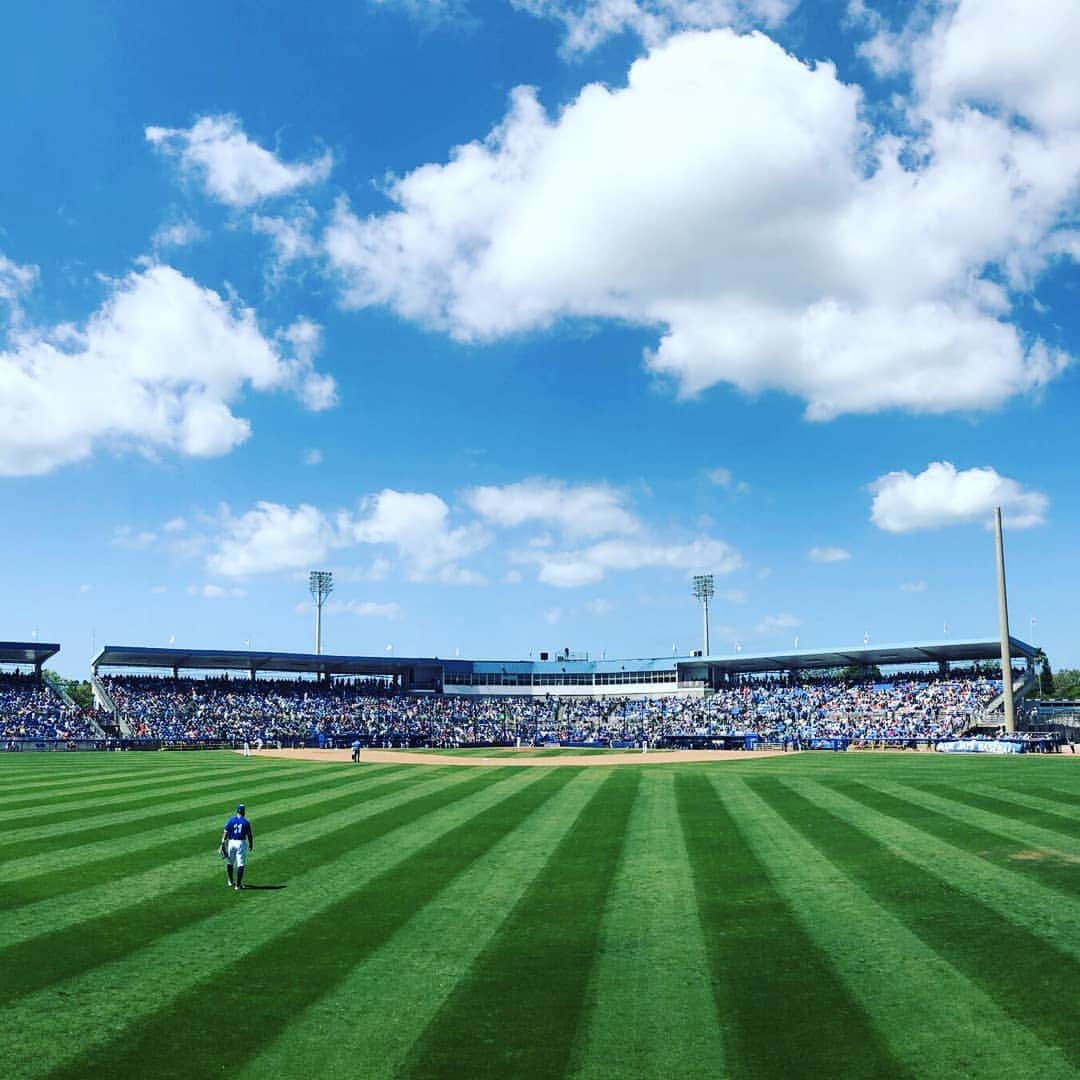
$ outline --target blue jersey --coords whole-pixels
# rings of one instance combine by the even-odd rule
[[[250,845],[252,838],[252,832],[250,824],[245,818],[238,815],[235,815],[226,822],[224,829],[227,838],[231,840],[242,840],[247,839]]]

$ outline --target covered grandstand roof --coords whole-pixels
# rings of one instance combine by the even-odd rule
[[[419,665],[439,665],[437,660],[409,658],[343,656],[323,654],[304,654],[263,651],[243,651],[111,646],[106,645],[91,661],[92,668],[107,667],[201,670],[358,675],[384,675],[411,671]]]
[[[1001,647],[997,639],[978,639],[770,653],[739,653],[727,656],[602,659],[556,656],[549,660],[479,660],[285,653],[268,651],[244,651],[105,646],[91,662],[96,671],[99,667],[297,673],[324,675],[389,675],[434,669],[449,672],[481,671],[508,673],[650,671],[678,669],[680,679],[700,679],[712,676],[839,668],[851,666],[906,666],[943,662],[999,661]],[[1037,650],[1018,639],[1010,637],[1012,657],[1034,658]]]
[[[39,666],[60,651],[60,645],[53,643],[29,642],[0,642],[0,663],[7,664],[27,664]]]
[[[977,639],[965,641],[944,641],[827,649],[755,654],[741,653],[721,657],[713,656],[679,661],[679,668],[684,672],[709,669],[726,674],[744,674],[804,670],[815,670],[853,666],[877,666],[912,665],[943,662],[1000,661],[1001,648],[999,639]],[[1037,650],[1033,646],[1010,636],[1010,654],[1014,658],[1034,659]]]

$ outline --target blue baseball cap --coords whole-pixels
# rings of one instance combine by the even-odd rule
[[[243,813],[245,810],[245,804],[239,804],[236,808],[237,813]]]

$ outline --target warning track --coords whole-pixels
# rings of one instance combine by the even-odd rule
[[[753,758],[782,756],[782,751],[651,751],[647,753],[629,751],[598,754],[576,754],[572,752],[546,756],[533,756],[532,750],[506,751],[500,756],[479,756],[432,752],[365,749],[361,752],[361,764],[400,764],[474,767],[527,766],[547,768],[565,766],[659,765],[698,762],[744,761]],[[252,751],[254,757],[271,757],[332,763],[351,762],[350,749],[323,750],[313,749]]]

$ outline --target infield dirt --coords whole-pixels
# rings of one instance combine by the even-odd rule
[[[656,751],[582,755],[574,754],[540,757],[529,756],[529,749],[498,757],[475,756],[371,749],[364,749],[361,754],[360,764],[385,764],[446,765],[495,767],[502,766],[534,766],[538,767],[636,765],[669,764],[745,760],[753,758],[782,756],[782,751]],[[351,760],[351,751],[347,749],[321,750],[313,749],[253,751],[253,756],[286,758],[296,760],[334,762],[347,762]]]

